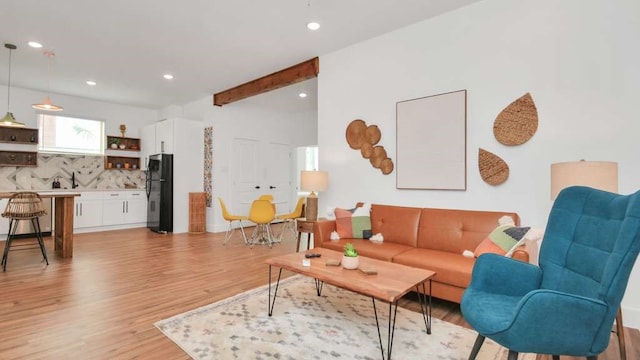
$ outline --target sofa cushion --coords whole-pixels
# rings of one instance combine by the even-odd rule
[[[373,234],[382,234],[385,244],[389,243],[393,243],[415,247],[417,243],[418,229],[418,224],[420,220],[420,208],[373,204],[371,208],[371,214],[372,230]]]
[[[382,243],[373,242],[365,239],[347,239],[341,238],[340,240],[334,241],[323,241],[321,247],[337,251],[342,252],[346,243],[352,243],[360,255],[366,257],[387,261],[392,261],[393,257],[413,248],[409,246],[398,244],[384,242]]]
[[[372,237],[370,211],[370,204],[364,204],[353,209],[346,209],[336,208],[334,212],[336,220],[336,230],[340,238],[362,238],[367,239]]]
[[[393,258],[393,262],[409,266],[435,271],[434,281],[465,288],[469,285],[473,268],[475,262],[475,258],[468,258],[458,254],[445,251],[427,249],[413,248],[397,255]]]
[[[477,257],[485,253],[493,253],[501,255],[505,255],[511,251],[524,237],[530,228],[528,227],[516,227],[512,225],[502,225],[493,230],[476,248],[474,251],[474,256]]]
[[[422,210],[420,218],[417,243],[417,247],[430,249],[447,251],[452,253],[459,254],[466,250],[473,251],[487,236],[499,224],[498,221],[501,217],[506,215],[510,216],[514,219],[515,225],[519,225],[519,218],[517,214],[501,212],[426,208]]]

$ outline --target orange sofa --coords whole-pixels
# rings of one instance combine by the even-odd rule
[[[372,204],[371,209],[372,234],[382,233],[384,240],[381,244],[365,239],[341,239],[333,242],[329,237],[336,228],[335,220],[319,220],[314,227],[314,246],[341,251],[348,241],[354,244],[360,255],[426,269],[437,272],[432,284],[432,296],[459,303],[466,288],[469,284],[475,259],[462,256],[464,250],[473,251],[482,240],[499,225],[498,220],[505,215],[511,216],[518,227],[520,219],[516,213],[504,212],[422,208]],[[529,256],[522,246],[514,252],[513,258],[528,262]]]

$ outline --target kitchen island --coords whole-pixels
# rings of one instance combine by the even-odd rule
[[[73,239],[74,217],[74,198],[81,195],[79,192],[53,190],[55,191],[42,191],[32,190],[44,198],[53,198],[55,201],[55,219],[54,244],[55,252],[63,258],[71,258],[73,255]],[[20,191],[12,192],[0,192],[0,199],[9,198],[15,193]]]

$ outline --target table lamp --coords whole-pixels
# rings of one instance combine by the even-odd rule
[[[317,196],[315,192],[324,191],[328,188],[328,173],[325,171],[301,171],[301,190],[311,192],[306,201],[306,212],[305,216],[307,220],[311,220],[313,221],[317,220],[318,204]]]
[[[570,162],[556,163],[551,165],[551,199],[555,200],[560,191],[566,187],[579,185],[586,186],[601,190],[617,193],[618,189],[618,171],[616,162],[590,161],[581,160],[574,162]]]

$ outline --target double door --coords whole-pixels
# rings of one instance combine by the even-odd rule
[[[243,214],[249,214],[250,208],[253,201],[263,194],[273,195],[277,214],[290,213],[291,176],[292,161],[290,145],[272,142],[265,143],[251,139],[235,138],[234,147],[233,212]]]

